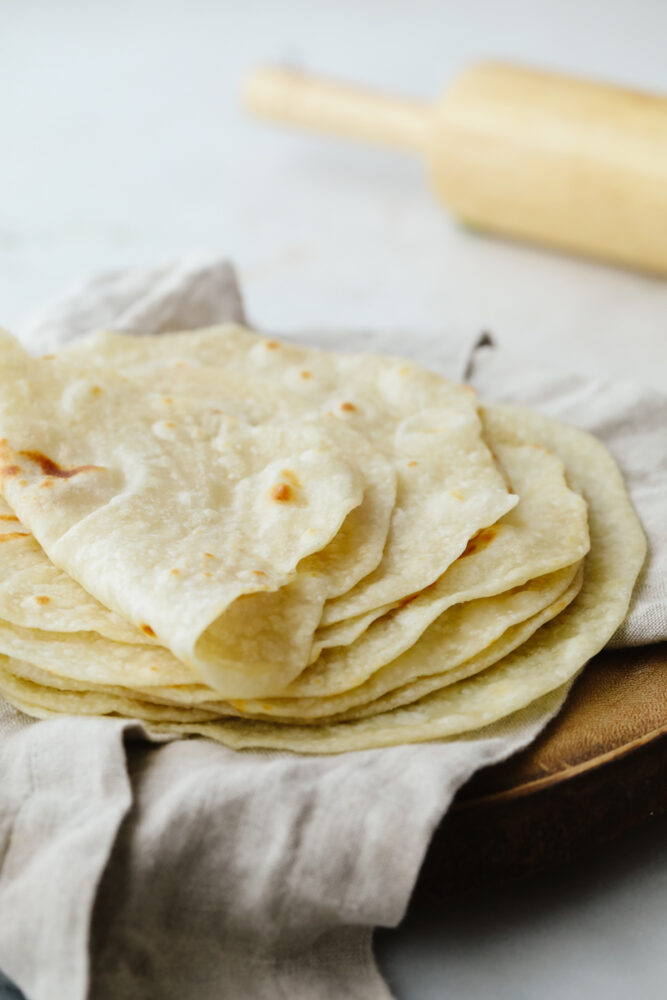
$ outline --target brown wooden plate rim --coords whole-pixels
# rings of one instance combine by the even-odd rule
[[[535,779],[517,787],[454,803],[455,810],[461,811],[501,800],[506,801],[527,796],[546,787],[553,786],[613,761],[621,759],[655,739],[667,735],[667,725],[664,725],[620,747],[613,749],[567,769],[554,775],[550,775],[544,778]]]

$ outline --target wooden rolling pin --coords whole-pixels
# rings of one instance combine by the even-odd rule
[[[244,94],[247,107],[259,115],[323,132],[401,148],[423,156],[439,197],[463,222],[479,228],[667,275],[667,98],[498,63],[484,63],[465,70],[436,103],[389,97],[279,68],[259,69],[248,79]]]

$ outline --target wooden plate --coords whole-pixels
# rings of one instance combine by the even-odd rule
[[[579,849],[609,840],[655,814],[667,811],[667,643],[603,653],[590,662],[574,686],[564,709],[530,748],[506,762],[480,771],[460,792],[433,840],[419,879],[423,887],[446,883],[453,887],[509,880],[570,859]]]

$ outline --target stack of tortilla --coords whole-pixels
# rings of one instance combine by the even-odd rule
[[[205,735],[233,747],[332,752],[459,736],[507,716],[569,680],[608,640],[625,616],[646,544],[614,460],[595,438],[524,409],[482,408],[473,391],[401,359],[328,352],[267,339],[234,325],[151,338],[104,332],[40,360],[30,356],[7,334],[0,335],[0,693],[29,715],[94,714],[139,718],[153,731]]]

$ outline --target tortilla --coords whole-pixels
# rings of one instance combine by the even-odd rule
[[[76,582],[52,564],[28,529],[23,524],[0,496],[0,619],[23,628],[62,632],[91,631],[120,642],[152,645],[156,640],[99,603]]]
[[[306,753],[332,753],[429,740],[451,738],[482,728],[519,710],[570,681],[607,642],[627,613],[632,591],[646,555],[646,540],[615,462],[603,445],[589,434],[555,422],[531,410],[507,406],[484,410],[487,423],[497,440],[536,442],[558,453],[564,461],[570,480],[588,502],[591,549],[586,558],[583,586],[573,602],[514,651],[480,674],[446,687],[412,704],[365,719],[315,726],[303,726],[234,719],[202,724],[155,725],[155,731],[203,735],[237,749],[271,748]]]
[[[161,720],[190,722],[214,720],[229,713],[229,707],[193,698],[188,705],[170,698],[170,689],[154,689],[144,692],[119,687],[87,685],[42,670],[11,658],[6,664],[10,678],[5,678],[4,690],[8,697],[19,697],[23,708],[29,701],[34,707],[57,711],[78,711],[76,698],[61,699],[54,696],[52,688],[60,692],[104,695],[104,699],[97,702],[89,698],[81,700],[86,712],[94,712],[93,705],[105,706],[107,713],[134,714],[140,719],[151,720],[152,706],[169,707],[176,710],[170,715],[163,713]],[[476,656],[444,672],[419,677],[411,682],[361,706],[342,713],[327,721],[339,722],[376,715],[416,702],[426,695],[480,672],[506,655],[523,643],[542,625],[560,613],[578,594],[584,578],[581,566],[569,586],[557,600],[529,619],[511,627],[494,643]],[[319,725],[320,719],[284,720]],[[32,682],[30,687],[17,685],[16,678]],[[191,709],[200,712],[199,716],[190,713]],[[4,689],[0,676],[0,690]]]
[[[327,603],[323,615],[324,624],[351,618],[386,606],[433,583],[461,553],[474,533],[492,524],[516,504],[482,438],[474,391],[398,358],[338,354],[263,338],[241,327],[230,325],[182,334],[167,334],[157,338],[140,338],[118,333],[100,333],[67,349],[61,356],[80,366],[104,368],[109,365],[164,392],[187,394],[216,401],[227,410],[255,422],[295,420],[330,414],[356,430],[393,463],[397,477],[396,503],[382,563],[354,587]]]
[[[114,714],[139,718],[148,722],[173,721],[206,721],[215,717],[212,712],[196,708],[183,708],[151,702],[138,702],[126,695],[91,689],[61,689],[28,680],[20,676],[22,666],[10,658],[0,656],[0,691],[7,700],[25,713],[39,717],[48,717],[53,714],[104,715]],[[12,666],[18,669],[16,673],[11,670]]]
[[[322,686],[314,695],[226,704],[208,689],[191,685],[174,690],[170,698],[175,704],[206,704],[221,714],[313,720],[348,712],[433,672],[440,675],[481,654],[509,628],[551,603],[569,584],[589,544],[584,501],[566,486],[562,462],[554,454],[534,445],[501,443],[490,438],[521,494],[521,502],[483,540],[479,537],[431,590],[373,626],[357,643],[345,649],[328,651],[314,668],[303,674],[290,686],[306,692],[308,683]],[[175,664],[165,660],[162,672],[151,657],[136,660],[150,671],[146,682],[146,669],[132,681],[131,650],[108,649],[98,642],[89,664],[85,642],[74,645],[70,654],[61,642],[58,648],[39,647],[31,654],[29,643],[8,642],[0,627],[0,651],[74,679],[138,689],[152,685],[145,695],[153,699],[155,686],[187,685],[187,676],[174,677]]]
[[[96,633],[32,629],[0,622],[0,688],[11,702],[37,716],[56,712],[115,714],[144,719],[156,733],[203,734],[235,748],[277,748],[319,754],[438,738],[455,738],[505,717],[564,685],[605,644],[625,615],[647,546],[612,457],[590,436],[525,410],[501,406],[484,412],[484,430],[499,458],[498,469],[463,401],[419,409],[411,366],[367,361],[380,387],[373,396],[363,358],[331,374],[321,358],[305,378],[286,346],[286,356],[274,364],[267,356],[282,350],[245,332],[202,335],[203,348],[227,348],[269,372],[280,388],[247,375],[257,394],[273,401],[296,379],[321,378],[317,392],[359,384],[367,393],[343,411],[355,414],[368,406],[355,432],[322,414],[309,395],[306,411],[291,403],[273,419],[252,425],[241,401],[226,389],[217,413],[208,389],[195,395],[142,394],[136,371],[124,377],[98,367],[88,375],[73,363],[32,361],[15,344],[0,337],[0,357],[10,375],[0,388],[1,480],[18,529],[4,533],[8,543],[23,545],[28,525],[50,555],[98,599],[171,648],[115,642]],[[423,494],[428,497],[426,524],[437,524],[437,517],[455,520],[429,540],[438,553],[428,564],[431,573],[457,532],[471,531],[472,514],[508,502],[501,467],[522,496],[471,536],[444,571],[412,594],[404,582],[423,573],[411,554],[396,547],[396,512],[417,511],[421,485],[410,481],[396,456],[429,466]],[[354,634],[349,646],[325,648],[317,661],[301,673],[324,601],[329,609],[358,592],[347,619],[325,609],[316,642]],[[461,518],[436,490],[467,476],[476,499]],[[391,561],[405,555],[402,596],[382,605],[366,603],[386,570],[398,587],[399,567]],[[355,542],[377,527],[363,565],[376,566],[350,585]],[[220,369],[199,367],[191,386],[220,386]],[[394,514],[373,493],[398,480]],[[392,391],[406,409],[386,434]],[[174,588],[184,576],[179,608],[166,567],[180,557]],[[220,561],[207,577],[191,552]],[[346,440],[370,438],[361,461]],[[365,462],[378,453],[377,478],[365,476]],[[174,345],[157,348],[172,365]]]
[[[0,339],[0,356],[7,376],[0,388],[1,484],[7,501],[53,561],[100,601],[164,644],[226,696],[279,693],[307,662],[310,646],[298,648],[299,630],[282,627],[279,590],[294,581],[298,563],[322,549],[337,535],[347,515],[363,502],[363,476],[332,443],[324,422],[293,426],[252,426],[212,410],[208,404],[142,393],[140,386],[111,372],[73,373],[57,361],[33,360],[5,334]],[[224,614],[240,597],[257,595],[262,608],[271,611],[278,638],[271,637],[270,658],[263,658],[268,637],[262,629],[252,658],[252,636],[241,644],[225,629]],[[282,642],[280,659],[274,644]]]
[[[237,602],[227,614],[226,627],[240,635],[250,632],[256,644],[258,638],[257,623],[266,619],[272,609],[271,602],[279,603],[286,619],[288,599],[293,633],[306,649],[312,645],[312,633],[319,620],[324,601],[328,596],[342,592],[376,566],[381,558],[395,494],[395,478],[389,464],[363,441],[349,443],[364,464],[366,487],[362,503],[348,515],[336,537],[322,552],[309,557],[299,567],[300,578],[291,583],[278,597],[257,595],[252,601]],[[3,646],[3,629],[6,623],[37,631],[33,639],[41,644],[50,640],[43,632],[95,632],[123,643],[155,644],[156,640],[103,606],[66,574],[52,564],[33,536],[21,523],[4,501],[0,498],[0,543],[6,543],[0,547],[0,651],[11,655],[12,650]],[[118,655],[106,656],[107,646],[97,643],[93,666],[99,673],[98,680],[116,681]],[[75,640],[72,656],[68,655],[65,639],[61,634],[56,641],[58,654],[79,673],[81,640]],[[339,441],[354,434],[336,426],[334,432]],[[38,650],[36,662],[43,662],[46,651]],[[22,655],[30,655],[24,648]]]
[[[365,699],[364,681],[412,648],[415,652],[389,673],[399,687],[414,677],[421,656],[441,661],[443,671],[452,660],[452,650],[457,650],[456,664],[477,654],[502,631],[501,618],[495,619],[507,592],[570,566],[573,571],[589,549],[586,506],[580,495],[568,487],[561,458],[541,446],[523,441],[498,440],[491,427],[486,429],[487,436],[511,478],[521,500],[504,518],[471,541],[466,551],[433,586],[370,625],[357,640],[346,646],[324,649],[318,659],[291,683],[278,700],[244,701],[240,707],[242,712],[294,716],[331,713],[334,704],[343,704],[339,696],[354,689],[353,697],[360,705]],[[498,600],[485,602],[481,614],[475,606],[477,600],[497,596]],[[541,609],[536,605],[526,612],[525,618]],[[558,595],[547,594],[541,607]],[[423,644],[419,638],[429,628]]]
[[[457,604],[445,611],[420,637],[403,652],[373,673],[364,682],[336,695],[330,696],[235,701],[231,704],[244,716],[321,721],[330,716],[347,715],[350,709],[370,703],[391,691],[404,688],[409,682],[435,674],[444,679],[460,665],[491,651],[487,663],[493,662],[494,651],[501,657],[499,641],[508,630],[538,615],[543,609],[552,605],[570,588],[579,570],[578,563],[498,595]]]
[[[435,670],[439,664],[435,662],[425,663],[421,671],[415,671],[415,679],[401,687],[391,688],[386,683],[377,687],[384,688],[386,693],[375,699],[348,710],[336,717],[337,721],[369,717],[401,707],[417,701],[427,695],[482,672],[520,646],[543,625],[557,616],[576,598],[583,584],[584,568],[581,563],[567,588],[554,601],[532,616],[509,627],[502,635],[476,655],[446,670]],[[211,707],[206,703],[202,702],[201,707]],[[377,678],[384,672],[380,671]]]

